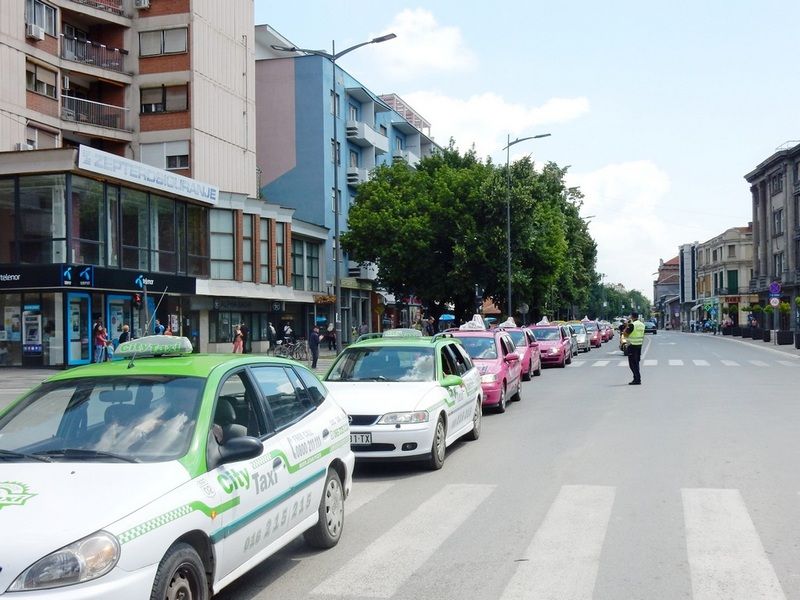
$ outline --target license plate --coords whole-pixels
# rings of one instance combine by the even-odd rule
[[[350,444],[358,446],[359,445],[368,445],[372,443],[371,437],[371,433],[350,433]]]

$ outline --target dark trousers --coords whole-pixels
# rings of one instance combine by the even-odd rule
[[[630,344],[628,348],[628,358],[629,366],[633,375],[633,382],[641,382],[640,367],[640,362],[642,345],[636,345]]]
[[[319,346],[309,347],[312,358],[311,368],[316,369],[319,356]]]

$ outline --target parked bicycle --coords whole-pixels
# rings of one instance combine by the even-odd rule
[[[295,341],[277,340],[277,345],[274,352],[276,357],[292,358],[292,359],[300,361],[309,361],[310,353],[306,339],[298,339]]]

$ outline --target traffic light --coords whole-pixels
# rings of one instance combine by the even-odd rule
[[[136,309],[141,308],[142,302],[142,298],[140,294],[136,293],[133,297],[133,304]]]

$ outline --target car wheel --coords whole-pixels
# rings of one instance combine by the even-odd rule
[[[473,441],[478,439],[480,437],[482,420],[482,400],[479,396],[476,406],[475,411],[473,418],[473,426],[472,430],[465,435],[466,439]]]
[[[442,468],[446,452],[446,430],[443,416],[439,416],[435,430],[431,450],[431,455],[427,466],[432,470],[437,470]]]
[[[532,370],[533,360],[532,358],[529,362],[528,368],[526,372],[526,373],[523,374],[523,380],[528,381],[530,380],[532,375]]]
[[[534,372],[534,376],[540,376],[542,372],[542,368],[541,359],[537,368]]]
[[[497,406],[497,413],[504,413],[506,410],[507,402],[506,391],[507,391],[506,387],[506,383],[504,382],[502,387],[500,400]]]
[[[516,392],[512,395],[511,400],[513,402],[517,402],[521,401],[521,382],[522,384],[521,377],[518,381]]]
[[[584,353],[588,353],[590,349],[589,349],[588,345],[587,347],[583,349]]]
[[[565,364],[569,365],[570,364],[572,363],[572,357],[571,352],[568,358],[567,356],[565,359]]]
[[[316,525],[304,533],[304,538],[307,544],[315,548],[326,549],[333,547],[338,543],[342,532],[344,519],[344,494],[339,474],[331,467],[328,471],[322,496],[318,510],[319,514],[319,519]]]
[[[199,555],[193,547],[185,543],[179,543],[172,546],[167,552],[161,561],[156,573],[150,599],[155,600],[170,600],[176,598],[182,598],[188,600],[206,600],[210,597],[205,567]]]
[[[562,359],[561,363],[559,364],[559,368],[565,368],[566,364],[567,364],[566,360],[566,356],[565,355]]]

